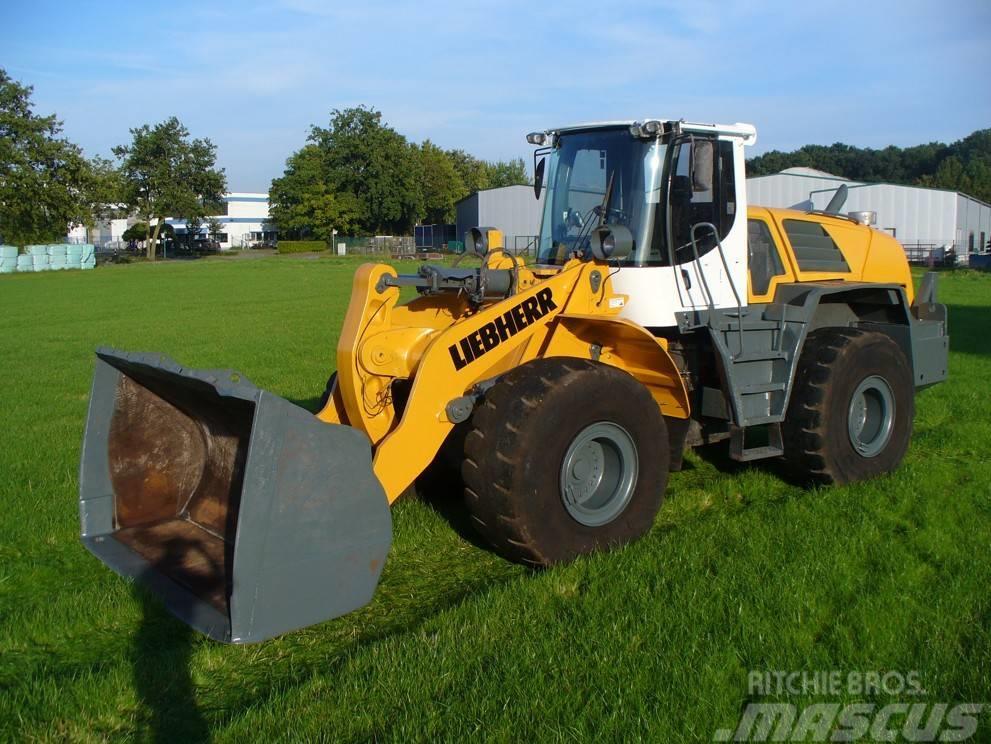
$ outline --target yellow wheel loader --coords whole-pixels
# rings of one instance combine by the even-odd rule
[[[152,588],[176,616],[215,639],[238,643],[258,641],[349,612],[371,600],[391,542],[390,505],[442,454],[459,462],[466,506],[479,532],[507,559],[543,567],[634,540],[651,528],[671,472],[680,469],[684,448],[725,440],[736,461],[783,457],[805,481],[848,483],[897,468],[910,441],[915,390],[946,379],[948,345],[946,308],[937,302],[933,274],[915,292],[904,252],[893,238],[869,227],[870,214],[842,215],[843,188],[821,212],[748,207],[743,148],[756,140],[753,126],[647,120],[568,127],[533,133],[535,192],[545,197],[537,254],[526,261],[504,249],[498,229],[476,227],[466,238],[481,267],[423,265],[411,276],[377,263],[358,268],[325,404],[315,415],[254,386],[237,372],[189,370],[161,355],[98,350],[80,472],[81,533],[85,545],[111,568]],[[402,288],[415,288],[416,298],[400,304]]]

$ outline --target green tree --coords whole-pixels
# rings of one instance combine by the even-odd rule
[[[147,223],[141,222],[136,222],[128,227],[122,234],[122,240],[127,242],[134,241],[141,241],[145,240],[148,233],[148,227]]]
[[[772,151],[751,159],[747,163],[748,175],[769,175],[794,166],[812,167],[854,180],[872,182],[887,182],[908,185],[918,184],[963,192],[986,201],[991,201],[991,128],[976,131],[959,141],[949,144],[935,142],[904,148],[889,146],[880,150],[853,147],[840,142],[829,146],[807,145],[792,152]]]
[[[332,239],[334,229],[342,233],[350,232],[361,224],[364,214],[360,204],[353,194],[335,191],[326,172],[323,153],[316,144],[308,144],[288,158],[284,176],[273,180],[269,193],[270,217],[282,237],[314,237],[327,241]]]
[[[211,240],[219,242],[219,236],[225,232],[225,226],[222,220],[215,216],[211,216],[206,219],[205,225],[207,233]]]
[[[308,140],[321,152],[323,183],[336,200],[339,195],[350,193],[361,207],[359,227],[369,233],[409,233],[422,211],[420,188],[419,148],[409,143],[404,136],[382,122],[382,113],[368,107],[360,106],[331,112],[330,127],[313,127]]]
[[[514,185],[529,185],[531,181],[527,175],[523,157],[504,161],[495,161],[487,164],[489,188],[496,188]]]
[[[455,218],[455,202],[465,195],[465,187],[450,155],[426,139],[420,146],[420,170],[421,178],[420,191],[424,210],[423,215],[423,222],[427,224],[444,224],[453,222]]]
[[[114,153],[121,161],[122,199],[149,227],[145,237],[148,258],[154,260],[157,241],[166,215],[191,221],[204,218],[221,199],[226,188],[226,179],[223,169],[216,169],[216,148],[209,139],[191,139],[188,131],[175,116],[153,127],[147,125],[131,130],[132,141],[129,145],[114,147]]]
[[[127,242],[134,241],[146,241],[151,231],[147,223],[138,221],[127,228],[122,235],[122,240]],[[163,239],[167,238],[170,239],[174,238],[174,229],[172,225],[168,224],[163,224],[160,231],[159,237]]]
[[[490,188],[488,166],[484,161],[469,154],[463,150],[456,149],[446,152],[463,186],[463,192],[456,196],[456,201],[480,190]]]
[[[56,240],[64,237],[69,229],[76,225],[92,225],[94,220],[110,209],[116,198],[115,172],[107,160],[86,160],[80,148],[60,136],[63,124],[54,116],[39,116],[33,110],[31,99],[32,88],[12,79],[0,68],[0,232],[6,241],[21,244]]]
[[[202,233],[205,228],[200,217],[198,215],[187,219],[185,239],[184,241],[187,247],[191,248],[194,246],[197,239]]]

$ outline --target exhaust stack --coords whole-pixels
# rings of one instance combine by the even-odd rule
[[[840,214],[840,212],[847,199],[848,193],[848,185],[843,184],[837,188],[835,193],[825,208],[824,212],[831,214]]]

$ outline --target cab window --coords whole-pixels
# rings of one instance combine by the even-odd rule
[[[787,219],[782,222],[784,230],[792,247],[799,270],[805,272],[850,272],[850,268],[839,248],[822,225],[816,222],[801,220]]]
[[[736,214],[735,180],[732,142],[693,138],[679,143],[673,157],[670,198],[670,212],[674,259],[677,265],[694,260],[696,248],[700,257],[714,248],[718,242],[712,228],[704,225],[694,230],[695,250],[692,246],[693,226],[706,222],[718,230],[718,240],[724,239],[732,227]]]
[[[748,224],[748,260],[750,276],[751,291],[753,295],[764,295],[768,292],[771,281],[774,277],[785,273],[781,258],[775,245],[768,225],[765,221],[758,219],[749,219]]]

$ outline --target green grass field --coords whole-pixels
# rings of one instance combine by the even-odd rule
[[[688,455],[685,471],[674,475],[653,532],[633,546],[539,573],[509,564],[474,544],[456,512],[411,498],[396,505],[394,547],[375,600],[357,613],[252,647],[223,646],[189,632],[144,592],[104,568],[77,540],[77,468],[95,346],[166,352],[188,366],[236,368],[258,385],[312,409],[329,372],[356,262],[347,258],[216,260],[108,267],[96,271],[0,277],[0,741],[27,740],[459,740],[476,734],[499,740],[594,740],[711,741],[716,729],[735,726],[748,699],[748,670],[917,671],[930,702],[991,702],[991,276],[964,272],[942,277],[942,299],[951,306],[951,381],[919,394],[913,446],[899,472],[871,483],[811,491],[790,484],[772,467],[734,465],[716,450]],[[991,741],[991,712],[984,712],[976,740]],[[814,698],[772,697],[798,703]]]

